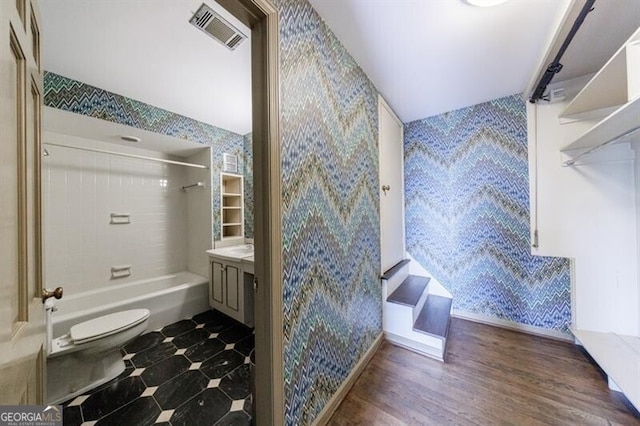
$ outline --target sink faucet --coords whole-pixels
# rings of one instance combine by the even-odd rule
[[[254,244],[250,243],[247,243],[246,246],[247,250],[248,249],[254,250]]]

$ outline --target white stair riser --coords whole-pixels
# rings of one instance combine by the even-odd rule
[[[415,322],[423,308],[428,296],[429,296],[429,284],[425,289],[418,302],[413,310],[413,319],[412,324],[415,323]]]
[[[413,311],[411,307],[401,305],[389,302],[385,302],[383,306],[383,325],[384,331],[415,341],[433,348],[441,352],[443,348],[443,340],[421,333],[413,331],[414,318]]]
[[[385,299],[395,291],[402,283],[406,279],[409,274],[409,264],[406,264],[392,277],[388,280],[382,280],[387,286],[387,291],[383,293],[383,298]]]
[[[431,278],[430,283],[428,290],[429,294],[432,294],[449,298],[453,297],[451,293],[437,280],[425,269],[407,252],[407,258],[411,260],[408,265],[409,265],[409,274],[429,277]]]
[[[418,353],[425,356],[435,359],[439,361],[444,362],[444,351],[415,341],[389,332],[385,332],[385,339],[393,344]]]

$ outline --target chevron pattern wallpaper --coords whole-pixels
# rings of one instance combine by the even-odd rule
[[[220,240],[220,174],[222,170],[222,153],[236,154],[240,160],[239,169],[241,175],[246,167],[242,163],[252,164],[251,158],[245,158],[253,152],[245,148],[245,139],[239,134],[126,97],[53,73],[44,71],[44,105],[149,131],[188,140],[212,147],[212,181],[211,185],[213,192],[213,240]],[[245,216],[246,227],[253,230],[253,215]]]
[[[379,242],[377,123],[377,90],[306,0],[276,0],[280,14],[281,108],[283,229],[285,416],[288,425],[306,425],[313,421],[381,331],[381,288],[379,278],[380,257]]]
[[[570,268],[568,259],[532,256],[530,250],[529,198],[526,118],[525,102],[519,94],[405,124],[405,178],[407,250],[454,295],[454,309],[544,328],[567,332],[571,319],[570,294]]]
[[[252,134],[250,133],[243,136],[243,164],[244,186],[244,221],[245,237],[253,239],[254,237],[254,231],[253,227],[254,221],[254,203],[253,180],[253,149]]]

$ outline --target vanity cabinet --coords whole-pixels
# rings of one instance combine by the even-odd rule
[[[251,327],[253,326],[253,294],[252,287],[253,275],[244,272],[243,266],[242,262],[233,262],[214,257],[210,257],[210,287],[209,298],[210,306],[235,319]]]

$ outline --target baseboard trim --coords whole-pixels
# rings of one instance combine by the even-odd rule
[[[412,340],[402,336],[397,335],[393,333],[385,332],[384,336],[387,341],[395,345],[439,361],[444,362],[442,354],[437,350],[429,346]]]
[[[324,407],[313,422],[312,426],[323,426],[327,424],[338,407],[363,371],[377,351],[385,338],[382,332],[376,338],[373,343],[350,372],[350,373]]]
[[[484,315],[461,311],[453,309],[452,312],[453,317],[466,320],[516,331],[528,334],[552,339],[562,341],[574,343],[574,339],[573,336],[565,334],[556,330],[546,329],[539,327],[517,323],[512,321],[495,318]]]

